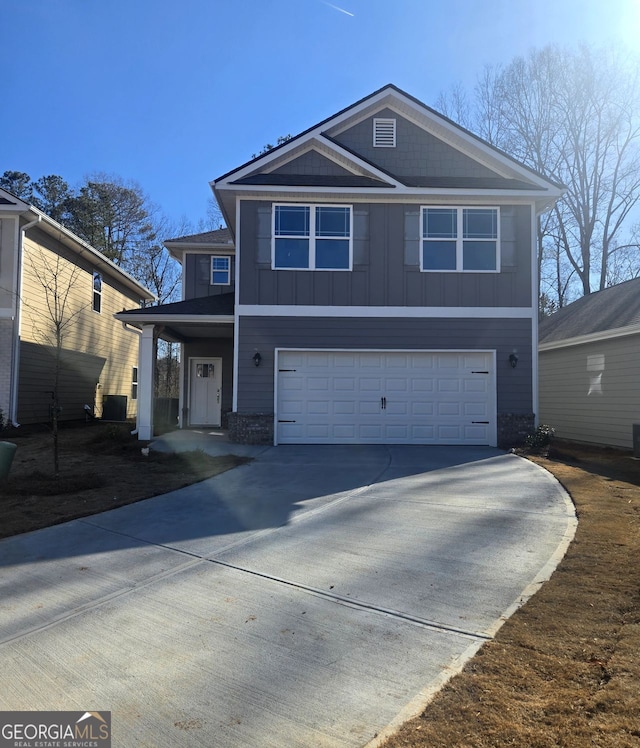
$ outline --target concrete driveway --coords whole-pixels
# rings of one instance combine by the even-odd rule
[[[521,458],[486,448],[401,447],[280,447],[257,450],[255,461],[203,483],[127,507],[0,542],[0,710],[111,710],[114,746],[192,747],[360,746],[419,709],[429,694],[495,633],[500,624],[555,568],[575,530],[573,507],[559,484],[546,472]]]

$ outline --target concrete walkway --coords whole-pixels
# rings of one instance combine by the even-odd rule
[[[115,746],[293,747],[362,745],[419,709],[431,693],[496,631],[503,619],[552,572],[574,533],[576,517],[565,493],[550,475],[527,461],[486,448],[388,447],[253,447],[254,461],[197,485],[127,507],[0,542],[0,710],[111,710]]]

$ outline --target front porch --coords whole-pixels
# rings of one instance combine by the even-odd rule
[[[178,427],[182,429],[195,426],[218,427],[226,426],[226,417],[232,406],[233,388],[233,347],[235,294],[231,292],[135,310],[124,311],[115,315],[122,323],[139,331],[138,400],[136,428],[139,440],[151,440],[154,436],[155,384],[158,340],[180,344],[180,361]]]

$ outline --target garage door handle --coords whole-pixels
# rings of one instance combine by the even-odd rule
[[[489,371],[473,371],[470,373],[475,374],[489,374]]]
[[[489,424],[489,421],[472,421],[472,424]]]
[[[298,370],[292,369],[279,369],[279,372],[295,372]]]
[[[297,421],[293,420],[280,420],[279,418],[278,423],[294,423]]]
[[[386,397],[381,397],[381,409],[386,409]]]

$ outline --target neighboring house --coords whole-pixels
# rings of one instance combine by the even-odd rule
[[[633,423],[640,423],[640,277],[583,297],[540,322],[539,343],[540,393],[540,420],[554,428],[558,437],[586,442],[625,448],[633,447]]]
[[[390,84],[290,140],[211,183],[229,229],[165,243],[183,265],[183,302],[117,315],[142,328],[139,434],[148,439],[153,431],[153,341],[158,335],[183,342],[180,426],[228,424],[233,440],[269,443],[384,443],[509,445],[534,428],[537,410],[537,304],[536,219],[562,195],[562,189]]]
[[[3,420],[14,425],[40,423],[50,421],[56,364],[59,360],[59,418],[65,420],[83,419],[86,415],[85,404],[95,416],[109,418],[136,417],[137,408],[137,370],[140,332],[115,320],[113,315],[119,310],[153,300],[153,294],[88,244],[37,209],[5,191],[0,190],[0,402]],[[56,356],[56,321],[61,325],[61,352]]]

